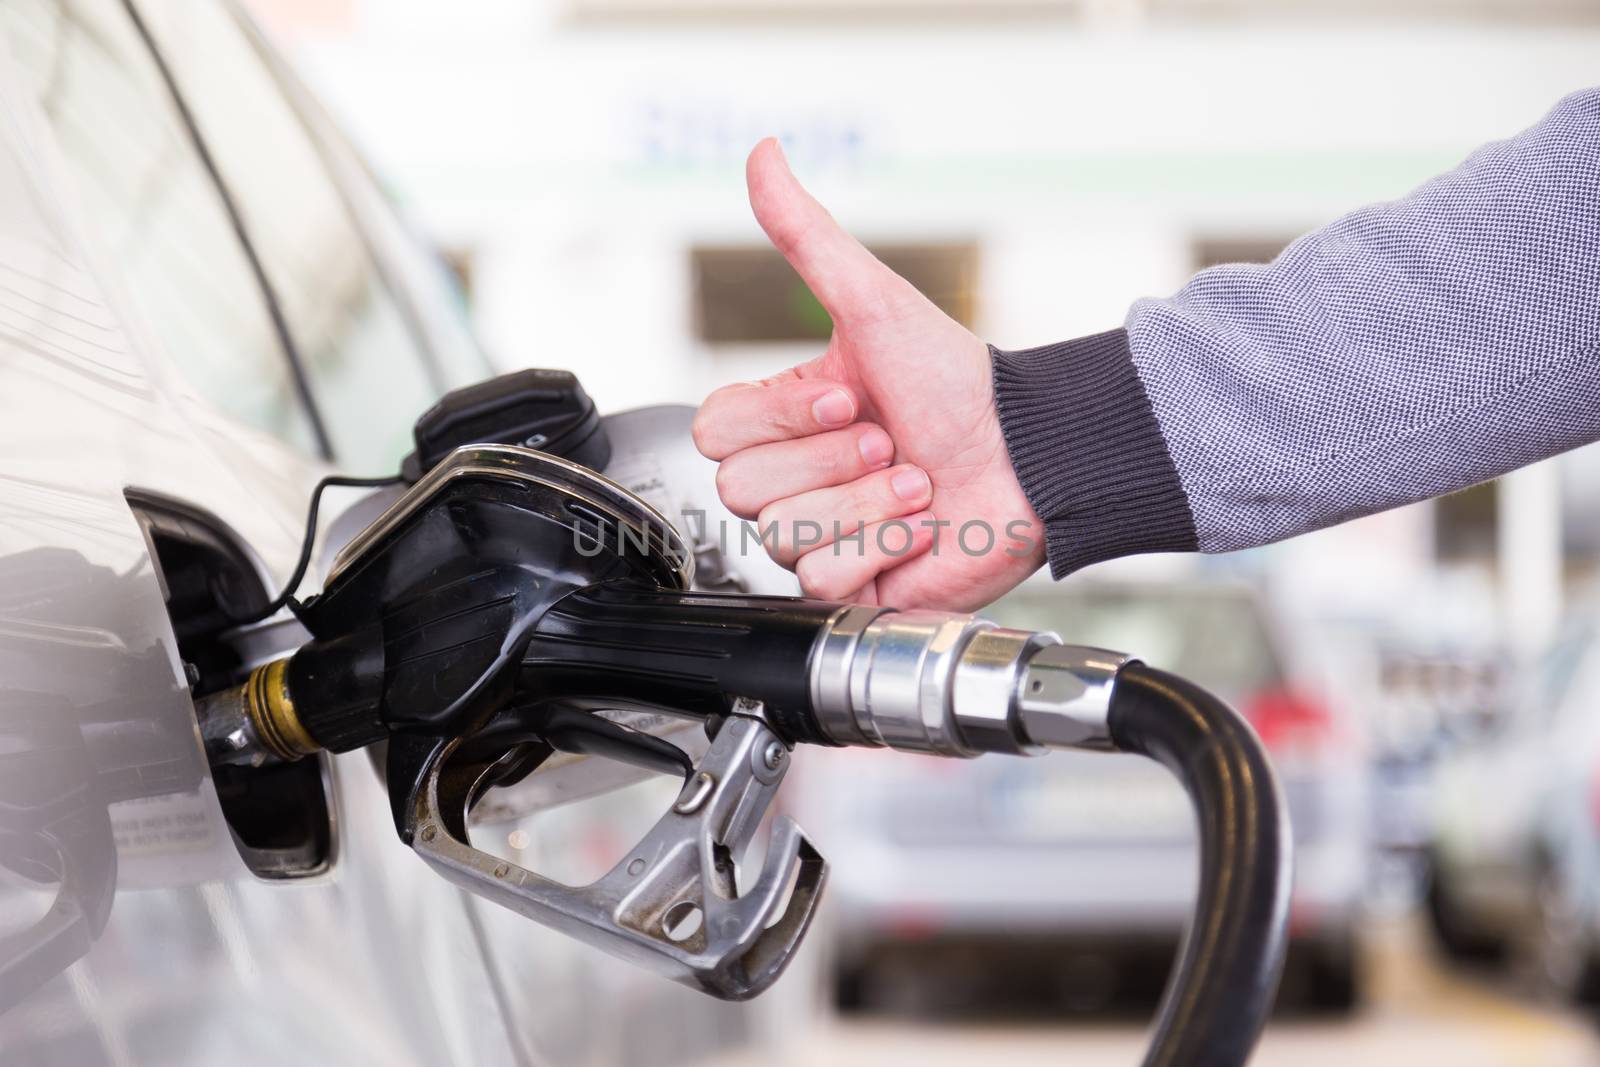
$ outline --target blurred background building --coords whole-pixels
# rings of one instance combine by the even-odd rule
[[[604,409],[697,400],[720,383],[762,376],[816,353],[828,335],[828,318],[763,239],[744,202],[743,157],[761,136],[779,135],[799,175],[844,224],[957,318],[1000,347],[1030,346],[1117,326],[1136,297],[1167,294],[1212,262],[1268,260],[1293,237],[1363,203],[1397,196],[1461,160],[1474,146],[1530,126],[1565,93],[1600,82],[1600,3],[1589,0],[483,0],[251,0],[255,10],[457,271],[480,334],[500,366],[572,366]],[[1132,560],[1067,583],[1154,579],[1250,588],[1297,667],[1367,763],[1376,898],[1393,875],[1403,901],[1423,899],[1450,814],[1437,815],[1436,766],[1515,726],[1518,706],[1600,691],[1574,683],[1530,697],[1535,662],[1589,610],[1585,589],[1600,557],[1600,453],[1588,449],[1455,496],[1230,558]],[[1467,779],[1532,794],[1537,773],[1498,778],[1481,769]],[[1481,947],[1456,901],[1457,948]],[[1576,771],[1586,799],[1595,781],[1591,760]]]
[[[1563,94],[1600,79],[1600,6],[1586,0],[1406,0],[1339,4],[1302,0],[465,0],[446,10],[418,0],[254,0],[261,13],[406,205],[462,272],[482,338],[502,364],[578,364],[602,407],[697,400],[718,383],[765,374],[818,351],[828,320],[764,242],[743,201],[742,157],[761,136],[779,135],[799,173],[850,229],[982,336],[1004,347],[1043,343],[1118,325],[1135,297],[1168,293],[1209,262],[1268,259],[1291,238],[1365,202],[1396,196],[1459,161],[1473,146],[1532,124]],[[1582,580],[1600,549],[1600,479],[1592,456],[1578,455],[1487,488],[1220,564],[1269,571],[1332,615],[1381,616],[1409,637],[1474,647],[1502,641],[1530,653],[1554,632],[1563,590]]]

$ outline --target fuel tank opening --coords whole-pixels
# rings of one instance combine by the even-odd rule
[[[272,620],[240,626],[231,621],[267,605],[271,596],[253,559],[236,533],[214,515],[169,497],[131,489],[125,495],[144,532],[162,587],[178,648],[196,704],[245,682],[252,672],[303,641],[306,635],[293,621]],[[330,760],[320,755],[291,762],[271,761],[252,766],[211,759],[211,773],[223,812],[240,856],[253,873],[268,880],[317,876],[330,868],[336,853]]]

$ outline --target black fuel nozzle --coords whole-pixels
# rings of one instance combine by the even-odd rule
[[[822,858],[791,821],[778,819],[762,872],[741,892],[734,867],[786,773],[794,743],[853,745],[964,757],[987,753],[1031,755],[1066,747],[1141,753],[1168,766],[1188,787],[1202,831],[1200,909],[1167,995],[1148,1064],[1242,1064],[1260,1031],[1281,963],[1290,873],[1288,822],[1282,797],[1259,740],[1233,711],[1194,687],[1114,652],[1062,644],[1054,634],[1003,629],[974,616],[692,591],[692,556],[671,525],[635,496],[581,466],[517,446],[481,445],[454,450],[339,555],[324,592],[299,610],[313,639],[289,660],[261,670],[236,704],[274,758],[388,740],[386,777],[399,836],[442,875],[516,911],[721,998],[744,999],[769,986],[792,956],[811,919],[826,875]],[[599,755],[683,776],[682,792],[660,823],[610,872],[589,887],[570,888],[471,847],[467,816],[484,791],[529,773],[555,750]],[[716,725],[709,748],[696,760],[604,716],[630,706],[655,709]],[[240,731],[206,730],[225,747]]]
[[[475,445],[455,450],[336,556],[323,593],[302,603],[296,613],[312,638],[291,656],[257,669],[244,684],[201,701],[203,732],[212,742],[212,757],[229,763],[298,758],[320,749],[346,752],[402,733],[451,738],[470,732],[513,699],[525,647],[545,610],[568,594],[599,582],[632,581],[648,587],[686,588],[692,574],[692,556],[671,525],[631,494],[579,464],[515,446]]]
[[[706,719],[726,715],[737,698],[760,703],[771,726],[788,743],[832,743],[820,730],[812,709],[812,657],[818,643],[845,605],[805,598],[683,591],[625,581],[600,583],[572,592],[549,607],[535,626],[521,664],[520,689],[527,693],[576,694],[613,703],[670,708]]]
[[[716,687],[757,676],[735,674],[649,691],[585,683],[579,670],[541,672],[528,664],[528,649],[561,641],[559,628],[538,632],[546,617],[569,619],[590,603],[620,605],[607,590],[641,598],[681,596],[690,613],[693,556],[673,527],[641,500],[579,464],[517,446],[472,444],[449,453],[339,555],[322,592],[296,612],[312,638],[292,656],[257,669],[241,687],[200,701],[203,734],[215,758],[239,762],[298,758],[322,748],[343,751],[386,740],[386,779],[398,834],[438,872],[472,891],[725,1000],[752,997],[777,979],[809,925],[826,874],[823,859],[789,819],[776,819],[762,869],[749,887],[736,885],[734,860],[748,847],[789,766],[787,738],[757,701],[713,697]],[[486,790],[526,775],[556,750],[615,760],[683,777],[683,794],[615,871],[581,890],[563,886],[471,846],[467,815]],[[630,701],[720,723],[714,739],[696,760],[667,742],[603,717]],[[826,615],[811,610],[808,636],[800,620],[778,628],[779,643],[803,674],[804,648]],[[634,613],[630,626],[650,633],[648,620]]]
[[[252,619],[266,616],[288,603],[313,637],[289,659],[261,666],[242,684],[198,699],[196,708],[211,762],[250,765],[299,759],[323,749],[339,753],[377,743],[396,730],[457,728],[506,694],[514,655],[502,645],[517,638],[545,603],[589,581],[632,571],[616,562],[628,552],[595,553],[587,570],[546,551],[572,523],[586,523],[603,538],[617,519],[604,505],[620,501],[624,515],[636,518],[633,498],[608,482],[597,513],[579,499],[520,516],[499,508],[515,491],[516,456],[492,448],[496,443],[538,450],[553,463],[552,485],[605,482],[593,474],[610,462],[611,443],[592,400],[570,371],[526,368],[452,391],[416,419],[413,451],[402,462],[398,480],[325,478],[314,494],[300,565],[284,592]],[[399,480],[415,487],[340,554],[322,595],[298,604],[291,597],[311,555],[318,497],[324,485]],[[529,551],[507,551],[507,540],[521,537]],[[666,580],[659,566],[641,572],[650,581]],[[541,580],[541,570],[563,569],[556,580]]]

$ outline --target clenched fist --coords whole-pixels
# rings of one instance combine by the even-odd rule
[[[720,463],[717,478],[721,499],[738,517],[755,520],[774,559],[795,571],[805,592],[821,598],[966,611],[983,606],[1025,578],[1044,561],[1044,532],[1013,471],[996,414],[988,347],[857,243],[795,180],[775,139],[758,144],[747,162],[747,183],[755,218],[833,318],[833,336],[822,355],[761,382],[731,385],[713,392],[698,412],[693,435],[700,452]]]

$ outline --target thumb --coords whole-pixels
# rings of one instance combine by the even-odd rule
[[[798,273],[836,322],[872,317],[897,298],[904,283],[860,244],[803,188],[791,172],[777,139],[768,137],[757,145],[747,161],[747,183],[752,210],[771,242]]]

